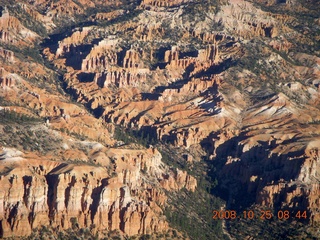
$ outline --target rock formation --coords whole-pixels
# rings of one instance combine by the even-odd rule
[[[3,8],[0,18],[0,41],[4,44],[0,49],[0,133],[0,145],[5,147],[0,154],[0,237],[17,237],[29,235],[42,226],[51,226],[56,232],[71,229],[90,229],[91,234],[118,231],[125,237],[166,232],[171,226],[163,213],[169,203],[173,210],[180,209],[173,203],[182,192],[196,192],[199,184],[195,178],[206,179],[211,176],[217,184],[216,189],[226,203],[226,209],[257,206],[273,209],[306,210],[309,217],[305,222],[307,230],[320,224],[319,211],[320,78],[319,38],[319,8],[313,0],[302,4],[298,1],[222,0],[217,1],[157,0],[130,1],[90,0],[67,0],[51,1],[35,0],[11,5]],[[167,166],[162,160],[162,150],[168,148],[170,154]],[[207,224],[195,211],[195,219]]]
[[[141,2],[141,6],[147,6],[164,7],[170,7],[180,5],[189,2],[189,0],[177,0],[173,1],[167,0],[144,0]]]
[[[92,72],[99,71],[99,72],[103,71],[112,66],[117,64],[118,60],[118,58],[117,54],[114,50],[115,46],[116,48],[117,41],[109,40],[105,39],[105,40],[100,41],[98,45],[94,47],[91,51],[82,62],[81,69],[83,71]]]
[[[32,44],[38,37],[38,35],[30,30],[24,27],[19,20],[15,17],[11,16],[7,8],[3,8],[0,19],[0,40],[5,43],[8,44],[19,44],[23,45]]]
[[[0,86],[3,87],[11,87],[15,85],[15,79],[13,75],[8,73],[9,72],[6,72],[2,67],[0,70]]]
[[[6,61],[10,62],[14,62],[14,52],[12,52],[12,51],[1,48],[0,49],[0,56],[6,60]]]
[[[249,39],[255,36],[263,36],[273,38],[278,35],[278,28],[275,21],[260,10],[256,8],[250,3],[246,1],[232,0],[229,4],[224,6],[222,10],[216,17],[226,25],[224,26],[232,31],[236,31],[236,35],[240,36],[244,38]],[[261,18],[258,14],[264,14],[266,18]],[[237,21],[232,21],[235,19]],[[253,14],[251,13],[256,12]],[[234,16],[230,17],[227,16]]]
[[[128,86],[132,86],[133,87],[138,86],[144,82],[146,81],[146,74],[142,72],[142,73],[137,72],[137,73],[133,72],[119,71],[114,71],[110,72],[107,72],[95,75],[95,82],[100,86],[106,87],[112,84],[113,85],[120,88]]]
[[[16,150],[11,149],[11,154],[6,149],[1,155],[1,171],[9,161],[16,165],[16,167],[0,177],[1,187],[1,222],[0,226],[2,237],[17,236],[23,236],[31,234],[32,229],[47,225],[60,229],[68,229],[75,223],[81,228],[88,228],[94,226],[94,229],[120,230],[130,236],[138,234],[149,234],[155,232],[160,232],[168,228],[168,224],[162,214],[161,206],[166,203],[166,197],[160,189],[155,189],[148,183],[144,181],[144,174],[147,173],[152,181],[159,182],[167,191],[178,190],[185,186],[188,190],[194,191],[197,184],[195,179],[184,172],[177,170],[177,173],[172,173],[174,177],[167,180],[168,171],[164,171],[160,153],[155,149],[137,151],[122,149],[109,149],[107,153],[108,157],[101,164],[106,166],[108,170],[100,166],[77,165],[41,160],[28,160],[15,156],[20,156]],[[108,159],[112,159],[113,165],[109,166]]]
[[[70,37],[66,38],[61,42],[59,42],[59,46],[56,52],[56,56],[58,57],[63,55],[62,54],[68,53],[72,51],[76,45],[81,44],[86,36],[87,36],[90,29],[91,28],[83,28],[82,31],[75,31]]]

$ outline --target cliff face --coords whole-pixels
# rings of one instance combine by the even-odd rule
[[[82,66],[81,69],[82,71],[91,72],[98,71],[98,69],[104,69],[109,68],[113,65],[116,65],[118,61],[118,57],[116,53],[113,49],[115,46],[116,41],[110,40],[108,41],[107,39],[99,42],[98,45],[94,47],[82,62]]]
[[[158,7],[167,7],[178,6],[185,3],[189,2],[189,0],[177,0],[173,1],[167,0],[162,1],[160,0],[144,0],[141,2],[141,6],[145,7],[149,6]]]
[[[232,0],[229,4],[224,6],[221,11],[216,17],[221,19],[225,24],[226,28],[232,31],[236,31],[236,35],[249,39],[255,36],[261,36],[273,38],[277,36],[279,31],[277,22],[269,16],[264,12],[256,8],[250,3],[246,1]],[[285,33],[286,29],[280,29]],[[251,14],[254,10],[256,14]]]
[[[24,27],[18,19],[10,15],[7,9],[5,7],[2,11],[0,18],[0,39],[3,43],[7,44],[28,45],[32,45],[35,40],[39,37],[36,33]]]
[[[5,87],[11,87],[15,85],[15,80],[14,76],[13,76],[7,72],[3,69],[0,69],[0,86],[4,88]]]
[[[148,234],[165,231],[169,227],[166,220],[162,215],[162,208],[166,202],[166,196],[161,187],[155,189],[155,185],[162,186],[169,191],[180,190],[183,186],[192,191],[196,188],[196,180],[184,172],[172,173],[161,161],[161,155],[156,149],[142,150],[110,149],[106,151],[106,157],[99,162],[100,166],[55,162],[44,159],[35,159],[14,149],[3,148],[1,155],[1,172],[6,171],[5,175],[1,175],[1,216],[1,237],[21,236],[30,235],[33,229],[47,225],[59,229],[69,229],[75,224],[81,228],[89,228],[93,231],[105,230],[109,231],[119,230],[130,236],[138,234]],[[7,169],[8,163],[11,163],[11,169]]]
[[[306,154],[312,140],[307,137],[306,132],[312,132],[316,135],[313,139],[319,134],[317,126],[304,124],[318,121],[318,89],[306,83],[300,85],[296,79],[310,77],[315,80],[319,74],[314,69],[317,60],[308,55],[309,62],[302,69],[286,58],[286,54],[300,63],[302,58],[296,56],[295,49],[298,43],[293,40],[294,35],[303,41],[300,33],[289,27],[294,20],[289,16],[268,12],[247,1],[231,1],[227,4],[222,4],[218,12],[208,11],[206,16],[194,15],[195,24],[191,24],[182,9],[174,11],[170,17],[164,8],[188,3],[170,2],[142,1],[141,6],[149,11],[138,16],[129,24],[117,25],[121,31],[126,31],[127,36],[119,35],[119,41],[105,39],[97,45],[93,47],[82,62],[82,71],[93,73],[94,76],[90,82],[113,92],[114,96],[103,99],[98,95],[85,93],[88,85],[77,79],[67,80],[70,88],[86,95],[87,101],[95,101],[94,107],[105,106],[102,115],[106,121],[130,128],[140,129],[159,141],[166,141],[178,147],[192,148],[204,144],[209,147],[210,158],[224,159],[222,173],[231,177],[221,181],[228,186],[229,179],[235,179],[246,186],[247,194],[253,194],[257,203],[271,207],[281,204],[292,207],[291,199],[299,195],[302,199],[313,199],[318,189],[317,177],[303,177],[308,168],[313,166]],[[145,43],[156,42],[156,36],[162,37],[164,44],[156,47],[139,50],[139,43],[129,50],[124,50],[121,40],[131,35]],[[312,191],[300,192],[293,192],[287,188],[279,187],[283,181],[299,189],[299,181],[317,186]],[[304,205],[304,200],[295,204],[307,208],[314,220],[318,210],[312,200],[309,205]],[[209,30],[211,20],[223,27],[229,33]],[[186,43],[192,38],[200,42],[196,49],[189,49]],[[184,39],[177,45],[166,41],[167,34],[173,38]],[[232,65],[241,60],[247,70],[232,69]],[[127,90],[126,96],[122,96],[119,91],[110,90],[114,87]],[[146,60],[159,63],[152,67],[142,63]],[[254,54],[260,54],[264,60],[251,60]],[[269,71],[274,72],[274,78],[268,79]],[[288,194],[288,197],[274,197],[278,194]],[[146,24],[146,19],[152,19],[154,24]],[[307,110],[302,112],[299,104],[303,104]],[[94,31],[90,30],[87,36],[94,36]],[[262,47],[258,43],[262,38],[264,42]],[[168,24],[171,32],[165,31]],[[134,26],[138,30],[130,32]],[[298,91],[301,97],[296,98]],[[304,139],[297,144],[298,139]]]
[[[216,173],[208,171],[209,177],[218,181],[217,189],[225,193],[226,207],[230,209],[237,206],[249,208],[256,205],[265,207],[308,211],[308,226],[319,224],[319,199],[320,93],[319,8],[314,1],[272,1],[248,0],[168,1],[164,0],[124,1],[97,0],[87,1],[38,1],[13,3],[2,7],[0,19],[0,113],[3,117],[0,121],[0,145],[4,146],[0,158],[0,237],[30,235],[34,229],[50,225],[56,230],[64,230],[75,227],[89,229],[92,233],[117,230],[128,236],[158,233],[170,229],[163,210],[167,206],[168,197],[185,190],[195,192],[197,187],[197,179],[186,172],[193,172],[197,161],[204,158]],[[172,162],[179,163],[180,153],[188,155],[184,170],[163,163],[161,154],[157,149],[166,149],[170,145]],[[138,144],[138,138],[154,145],[147,148]],[[23,130],[19,129],[25,118],[32,122]]]
[[[10,140],[9,134],[1,134],[1,146],[13,144],[18,148],[3,147],[0,154],[0,179],[1,183],[0,204],[0,234],[1,238],[27,236],[43,226],[49,226],[59,231],[74,227],[90,229],[92,234],[103,231],[108,232],[116,230],[127,236],[150,234],[168,231],[169,227],[162,210],[166,205],[167,197],[164,191],[175,192],[184,188],[194,192],[198,183],[195,178],[178,169],[171,169],[161,161],[161,154],[154,148],[147,149],[135,146],[124,148],[113,148],[109,146],[119,146],[113,137],[114,125],[108,125],[89,114],[84,108],[69,101],[66,97],[60,94],[53,81],[55,75],[51,70],[41,67],[40,63],[26,61],[12,51],[2,48],[0,54],[2,66],[0,82],[1,103],[0,112],[1,116],[12,120],[7,130],[6,122],[0,124],[0,131],[15,135],[13,139],[20,136],[28,140]],[[113,40],[100,42],[84,59],[81,55],[81,48],[77,48],[88,35],[89,30],[75,31],[69,39],[60,41],[55,53],[48,53],[48,59],[80,55],[78,59],[82,60],[81,69],[84,73],[96,72],[97,76],[106,68],[118,63],[118,55],[124,70],[133,75],[138,68],[143,66],[138,52],[131,50],[113,49]],[[40,117],[44,120],[26,128],[23,134],[15,124],[11,114]],[[131,85],[131,80],[126,77],[118,79],[106,79],[106,85],[124,82]],[[43,150],[48,138],[52,140],[51,146]],[[121,70],[114,70],[115,74],[122,74]],[[91,140],[86,142],[79,141],[79,138]],[[78,64],[77,58],[70,64]],[[82,73],[71,73],[76,77]],[[30,148],[34,150],[23,151]],[[132,82],[137,80],[132,77]],[[97,81],[94,87],[98,87]],[[87,88],[84,92],[88,94]]]
[[[264,187],[257,197],[257,202],[265,206],[273,208],[281,199],[286,199],[285,203],[281,206],[285,207],[296,206],[303,210],[307,210],[310,221],[313,224],[319,222],[319,207],[317,203],[319,199],[319,184],[317,184],[317,179],[319,179],[319,140],[309,143],[304,154],[307,157],[301,165],[297,165],[292,169],[298,172],[298,178],[290,181],[290,183],[281,182],[276,185],[272,186],[268,186]],[[305,188],[307,184],[309,187]]]

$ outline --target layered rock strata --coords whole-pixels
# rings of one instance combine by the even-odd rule
[[[160,207],[166,203],[166,197],[161,188],[154,188],[153,184],[159,184],[168,191],[177,190],[185,187],[193,192],[197,184],[194,178],[179,170],[175,173],[171,173],[161,161],[161,155],[156,149],[142,150],[138,151],[122,149],[108,149],[105,157],[99,160],[100,167],[96,166],[68,164],[49,161],[42,159],[31,159],[14,149],[3,148],[1,155],[1,171],[7,171],[0,176],[1,188],[0,230],[1,237],[22,236],[31,234],[32,230],[47,225],[61,230],[70,228],[75,224],[81,228],[90,228],[96,231],[102,229],[110,231],[119,230],[130,236],[140,234],[149,234],[166,230],[168,225]],[[5,170],[9,162],[14,165],[14,169]],[[145,181],[148,172],[148,177],[151,182]]]

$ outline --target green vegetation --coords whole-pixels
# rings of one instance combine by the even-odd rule
[[[0,124],[5,124],[16,123],[20,124],[31,123],[39,123],[43,120],[40,118],[24,114],[18,113],[14,111],[6,111],[2,110],[1,112],[0,110]]]
[[[23,48],[20,50],[20,54],[26,58],[26,56],[28,56],[34,60],[35,62],[39,63],[43,63],[43,60],[41,55],[40,54],[40,49],[36,46],[32,47],[29,47]]]
[[[293,51],[298,52],[303,52],[320,57],[319,52],[315,51],[320,48],[320,41],[318,40],[320,36],[320,31],[315,21],[319,16],[320,8],[320,4],[316,3],[318,1],[313,1],[297,0],[297,2],[294,6],[289,8],[282,4],[275,4],[267,6],[263,3],[257,3],[256,1],[252,2],[264,11],[269,12],[273,14],[279,14],[283,16],[289,16],[293,19],[287,22],[287,26],[301,34],[298,38],[296,34],[291,35],[294,37],[286,36],[288,40],[294,44]]]
[[[105,20],[97,21],[98,26],[103,27],[112,26],[110,25],[118,24],[126,22],[135,18],[140,14],[141,14],[143,10],[137,9],[132,9],[127,11],[129,12],[124,14],[123,14],[114,19],[107,21],[109,20]]]
[[[177,195],[167,194],[170,196],[169,201],[169,207],[166,208],[164,212],[171,226],[176,229],[184,233],[192,239],[229,239],[223,235],[222,228],[222,224],[221,220],[212,220],[212,211],[218,209],[222,206],[222,202],[220,199],[213,196],[208,193],[200,187],[193,193],[183,189]]]
[[[47,36],[47,32],[45,27],[43,26],[41,22],[36,21],[29,13],[25,11],[21,4],[13,4],[15,5],[10,4],[8,5],[7,5],[10,15],[12,15],[18,19],[25,27],[35,32],[41,36],[41,37],[45,37]]]
[[[8,118],[3,119],[0,112],[0,124],[3,124],[3,134],[0,135],[0,145],[13,147],[18,149],[22,151],[38,151],[44,153],[54,150],[61,144],[61,139],[54,136],[48,132],[42,127],[42,123],[36,119],[31,118],[28,120],[21,120],[21,118],[16,118],[15,114],[13,119]]]
[[[66,240],[85,239],[90,239],[95,240],[99,239],[97,234],[93,234],[89,228],[79,228],[77,222],[76,218],[71,218],[70,221],[72,221],[72,228],[68,229],[65,231],[60,231],[51,227],[44,226],[40,227],[42,228],[34,229],[32,234],[29,237],[21,238],[27,240],[38,239],[42,240],[49,239]]]
[[[269,220],[265,219],[263,220],[256,217],[253,219],[249,219],[241,218],[241,221],[237,220],[228,220],[228,227],[233,230],[230,231],[231,235],[240,239],[244,239],[245,237],[250,236],[255,239],[266,239],[271,240],[286,239],[294,239],[298,240],[307,239],[313,240],[317,239],[314,230],[318,229],[316,226],[313,228],[302,223],[297,221],[293,221],[292,218],[285,220],[280,220],[275,217],[276,213],[273,213],[273,217]],[[250,209],[256,213],[260,212],[258,207],[254,207]]]
[[[183,10],[183,17],[184,21],[192,22],[191,23],[194,27],[198,21],[199,22],[203,21],[207,19],[211,20],[210,24],[212,29],[216,31],[221,31],[224,27],[209,17],[208,13],[212,14],[216,14],[220,9],[220,1],[218,0],[196,0],[190,2],[186,4]]]
[[[320,124],[320,120],[313,120],[308,123],[309,124]]]
[[[5,99],[4,97],[0,96],[0,106],[10,106],[10,102]]]
[[[132,143],[137,143],[147,147],[150,144],[155,145],[162,155],[162,161],[168,165],[173,169],[181,169],[196,177],[198,182],[198,187],[194,193],[182,188],[177,194],[170,193],[165,194],[169,197],[167,206],[164,210],[164,212],[171,227],[172,227],[183,233],[184,238],[189,237],[192,239],[228,239],[222,232],[221,220],[212,220],[212,211],[215,209],[220,209],[223,203],[221,199],[210,194],[214,188],[218,185],[217,179],[212,176],[210,177],[202,173],[211,168],[205,161],[197,163],[193,162],[192,166],[187,163],[184,158],[177,153],[172,146],[161,144],[155,140],[150,132],[144,131],[140,131],[126,130],[122,129],[118,126],[115,130],[115,138],[127,144]],[[212,167],[211,172],[216,171]],[[148,239],[145,235],[143,239]]]
[[[183,35],[183,29],[182,29],[177,26],[176,26],[173,28],[171,28],[171,23],[168,19],[168,21],[164,21],[162,24],[162,28],[164,29],[164,35],[162,36],[162,40],[165,40],[171,42],[171,44],[175,45],[176,43],[180,41]]]
[[[219,0],[196,0],[188,3],[184,8],[184,14],[188,15],[190,21],[194,21],[198,19],[195,18],[201,19],[199,20],[204,20],[206,13],[213,12],[213,13],[217,13],[219,10]]]
[[[68,129],[67,130],[68,135],[69,133],[76,138],[82,141],[89,140],[88,137],[82,134],[77,133],[73,132],[70,133]],[[63,131],[64,133],[64,128]]]
[[[21,60],[25,61],[25,59],[29,57],[38,63],[43,63],[43,60],[41,55],[40,54],[40,47],[36,44],[33,46],[23,47],[19,47],[19,48],[13,45],[2,43],[0,43],[0,47],[4,47],[3,48],[8,50],[13,51],[16,57],[21,59]]]
[[[0,172],[0,176],[7,175],[9,173],[14,169],[13,166],[7,166]]]
[[[148,132],[133,130],[135,129],[125,129],[120,127],[122,126],[117,126],[115,127],[114,138],[116,139],[124,142],[124,144],[136,143],[141,145],[145,147],[149,147],[150,143],[151,145],[156,143],[154,139],[152,138]]]
[[[212,220],[212,211],[221,209],[224,203],[218,196],[224,195],[218,189],[221,179],[217,179],[216,166],[205,161],[189,163],[180,155],[183,150],[174,148],[167,143],[159,142],[152,133],[152,129],[144,129],[140,130],[115,127],[114,138],[127,144],[135,143],[145,147],[153,144],[161,152],[163,161],[174,171],[178,168],[197,178],[198,186],[194,193],[183,189],[176,193],[167,193],[168,198],[168,205],[163,209],[170,226],[182,232],[184,238],[199,239],[228,239],[223,233],[222,220]],[[22,150],[44,152],[56,150],[61,140],[52,136],[36,124],[41,125],[44,119],[10,111],[0,111],[0,124],[3,124],[3,133],[0,137],[0,144],[12,146]],[[281,72],[276,62],[266,60],[272,52],[278,54],[290,64],[298,65],[288,54],[276,50],[261,41],[256,42],[253,40],[244,46],[246,54],[237,63],[236,75],[243,69],[249,69],[258,79],[262,76],[267,77],[267,81],[255,81],[257,86],[265,92],[271,88],[270,92],[262,97],[269,97],[280,91],[278,85]],[[262,221],[258,219],[250,220],[227,222],[229,229],[235,229],[234,236],[243,239],[249,236],[268,239],[282,239],[288,237],[302,236],[306,239],[312,239],[312,235],[299,224],[286,221]],[[108,27],[112,25],[120,25],[129,21],[137,20],[139,15],[143,10],[135,8],[139,1],[132,2],[123,0],[123,5],[119,7],[126,10],[124,14],[110,21],[104,20],[93,23],[88,17],[99,12],[109,12],[119,8],[104,7],[90,8],[83,14],[76,15],[73,21],[67,16],[53,19],[59,26],[63,26],[63,30],[56,28],[60,33],[50,39],[49,43],[50,47],[58,43],[54,37],[64,37],[64,34],[70,34],[75,27],[81,27],[95,24],[99,27]],[[209,19],[213,31],[222,30],[222,26],[211,19],[207,13],[217,13],[221,1],[215,0],[196,0],[183,5],[183,20],[190,21],[192,31],[192,26]],[[70,218],[72,227],[64,232],[45,226],[35,231],[29,239],[45,239],[54,236],[58,239],[94,239],[98,237],[92,234],[91,228],[80,229],[76,218]],[[301,49],[306,52],[313,53],[315,49],[320,49],[320,41],[314,41],[314,11],[310,11],[296,16],[296,20],[288,25],[302,34],[306,31],[304,24],[311,29],[307,35],[311,40],[307,44],[291,39],[297,49]],[[39,22],[34,20],[18,3],[9,9],[26,27],[36,32],[43,37],[47,36],[46,28]],[[32,59],[36,62],[46,65],[50,69],[55,70],[51,63],[41,58],[40,51],[36,43],[35,47],[31,46],[20,49],[11,45],[6,45],[5,48],[14,51],[17,57],[24,60]],[[165,30],[163,38],[170,44],[164,45],[163,49],[170,48],[172,43],[177,44],[181,39],[184,29],[177,27],[172,28],[170,21],[162,23]],[[181,55],[191,52],[204,47],[202,41],[194,37],[181,51]],[[28,80],[36,83],[43,89],[54,92],[44,79],[33,79]],[[232,76],[229,81],[242,92],[246,83],[239,83],[237,76]],[[51,83],[60,81],[63,75],[62,69],[58,74],[52,74]],[[63,132],[66,132],[81,140],[87,140],[86,136],[75,133],[71,133],[65,129],[59,129]],[[144,59],[146,67],[149,64],[155,68],[162,58],[158,58],[152,63],[148,63],[149,55]],[[71,162],[78,164],[89,164],[101,166],[90,159],[88,163],[78,159]],[[107,239],[118,239],[118,231],[108,233]],[[123,39],[129,38],[136,29],[128,29]],[[0,106],[7,106],[11,104],[0,98]],[[246,196],[243,190],[243,195],[237,196],[251,201],[250,196]],[[145,234],[138,239],[151,239],[151,235]],[[178,233],[173,229],[172,238],[179,238]],[[283,14],[283,9],[267,8]],[[267,54],[261,52],[262,46],[269,50]],[[91,34],[86,40],[91,44],[93,38]],[[261,102],[260,94],[255,94],[256,100]],[[64,93],[59,85],[55,85],[62,95]],[[5,174],[12,169],[7,168],[0,174]],[[309,124],[319,124],[318,120]],[[116,177],[116,172],[112,172],[112,177]],[[131,45],[132,39],[125,44]],[[225,61],[221,66],[225,67],[227,65]],[[141,45],[141,48],[146,50],[146,46]],[[81,6],[79,0],[74,2]],[[64,90],[68,90],[67,82]],[[151,53],[151,47],[146,52]],[[30,129],[36,125],[37,129]],[[143,173],[148,174],[145,168]],[[94,40],[99,40],[101,35]]]
[[[117,126],[115,127],[114,138],[120,141],[122,141],[126,144],[128,144],[134,141],[134,140],[131,135],[130,137],[129,134],[124,131],[121,127]]]

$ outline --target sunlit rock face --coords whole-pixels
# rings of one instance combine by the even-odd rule
[[[84,1],[40,1],[16,1],[1,8],[0,21],[0,117],[27,115],[42,119],[28,133],[10,129],[1,122],[0,129],[2,136],[10,133],[24,137],[14,144],[3,137],[0,156],[0,237],[29,236],[35,228],[49,225],[57,229],[66,230],[73,227],[88,228],[93,232],[118,230],[128,236],[166,232],[170,227],[163,213],[169,194],[184,190],[194,192],[198,186],[196,177],[176,167],[169,168],[162,160],[160,149],[169,146],[178,152],[186,151],[189,166],[203,158],[211,160],[212,165],[217,168],[216,178],[221,189],[228,191],[227,204],[239,205],[239,192],[251,198],[249,203],[270,208],[307,209],[311,224],[319,224],[319,199],[320,95],[319,8],[316,1],[281,0],[265,1],[225,0],[191,1],[184,0],[170,1],[163,0],[123,1],[100,0]],[[130,144],[117,140],[116,127],[127,133],[131,130],[154,141],[156,146],[143,147],[130,138]]]
[[[184,187],[190,191],[194,191],[197,185],[195,178],[180,170],[172,171],[162,163],[160,153],[155,149],[138,150],[120,149],[105,149],[105,159],[100,159],[99,166],[80,164],[69,164],[41,159],[33,159],[31,155],[26,155],[15,149],[3,148],[1,155],[1,171],[5,170],[9,163],[15,168],[7,170],[7,174],[0,177],[1,185],[1,228],[2,237],[31,235],[32,229],[48,225],[61,229],[68,229],[76,222],[80,228],[86,228],[94,226],[95,231],[106,229],[110,231],[119,230],[130,236],[134,235],[161,232],[168,229],[168,225],[161,208],[166,202],[167,197],[162,189],[169,191],[176,191]]]
[[[10,15],[9,11],[5,6],[3,9],[2,7],[2,11],[0,14],[0,41],[6,44],[25,45],[23,46],[32,45],[39,37],[36,33],[30,30],[23,26],[23,24],[15,17]]]

